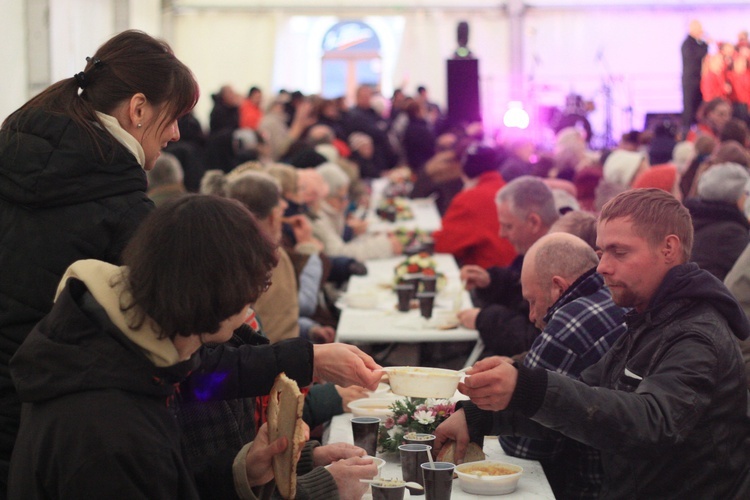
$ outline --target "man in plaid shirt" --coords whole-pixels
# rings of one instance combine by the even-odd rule
[[[537,241],[529,250],[524,261],[521,276],[523,295],[530,305],[529,318],[541,331],[523,362],[527,367],[540,367],[578,379],[583,369],[597,362],[626,330],[624,315],[626,310],[615,305],[601,275],[597,274],[598,257],[592,248],[578,237],[565,233],[552,233]],[[597,498],[601,485],[601,466],[598,451],[574,440],[562,437],[547,440],[505,436],[499,439],[503,448],[509,455],[541,461],[556,498]]]

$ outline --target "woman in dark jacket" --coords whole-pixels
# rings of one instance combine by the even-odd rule
[[[176,385],[193,372],[193,383],[186,386],[184,397],[213,398],[231,392],[245,376],[239,376],[236,352],[201,349],[204,343],[224,343],[246,318],[248,305],[259,297],[276,262],[275,247],[263,234],[246,209],[225,199],[188,195],[152,214],[139,228],[124,253],[125,268],[92,259],[75,262],[66,271],[52,312],[32,331],[11,362],[12,374],[25,407],[9,477],[9,498],[78,498],[89,496],[105,498],[198,498],[198,485],[219,489],[234,497],[234,474],[250,486],[263,484],[272,478],[267,438],[260,430],[256,446],[245,451],[254,467],[232,473],[233,456],[215,465],[207,477],[190,471],[183,460],[179,435],[172,408]],[[311,347],[300,345],[296,356],[307,359],[295,375],[311,377]],[[223,378],[204,376],[203,367],[222,364]],[[256,356],[255,366],[266,364],[275,356]]]
[[[95,259],[118,264],[121,251],[136,227],[154,207],[146,195],[147,182],[144,170],[151,169],[165,144],[179,139],[177,119],[191,110],[198,98],[198,86],[190,70],[175,57],[167,44],[141,32],[126,31],[106,41],[88,61],[84,70],[49,87],[7,118],[0,129],[0,265],[3,275],[0,285],[0,492],[5,490],[8,465],[19,421],[20,405],[8,371],[8,362],[31,329],[52,307],[55,288],[69,264],[82,259]]]
[[[233,338],[249,314],[248,308],[269,285],[270,272],[277,262],[276,247],[246,209],[236,202],[211,196],[188,195],[165,205],[146,219],[124,251],[124,267],[90,259],[71,264],[59,286],[55,306],[49,315],[34,328],[11,362],[11,372],[25,407],[9,477],[9,497],[21,499],[46,498],[254,498],[273,477],[271,459],[288,445],[282,439],[269,443],[266,426],[260,428],[253,442],[232,450],[220,449],[200,463],[188,465],[174,413],[175,396],[184,401],[232,400],[269,393],[275,376],[282,371],[302,385],[310,384],[313,374],[313,346],[304,339],[291,339],[272,346],[227,346],[221,344]],[[328,479],[330,496],[337,493],[331,476],[343,467],[356,468],[348,482],[364,490],[358,479],[376,474],[373,462],[354,457],[318,471],[320,481]],[[219,440],[226,439],[216,431],[228,432],[209,423],[200,431]]]
[[[694,242],[691,259],[704,269],[723,281],[750,241],[750,224],[743,210],[750,180],[750,176],[744,167],[733,163],[724,163],[711,167],[702,174],[698,182],[698,197],[686,200],[685,205],[690,211],[694,227]]]

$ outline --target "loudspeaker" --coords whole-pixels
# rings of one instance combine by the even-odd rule
[[[644,122],[644,131],[651,130],[656,126],[668,120],[673,125],[680,125],[681,121],[682,113],[674,112],[675,113],[661,112],[657,113],[654,112],[646,114]]]
[[[452,59],[447,61],[447,82],[448,120],[451,125],[458,125],[481,121],[479,86],[478,59]]]

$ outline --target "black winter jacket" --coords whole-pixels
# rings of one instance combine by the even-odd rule
[[[0,474],[5,473],[18,424],[20,407],[8,370],[9,360],[31,330],[52,308],[55,290],[67,267],[77,260],[95,259],[117,264],[122,250],[136,227],[154,207],[146,195],[147,182],[145,173],[130,152],[102,131],[103,157],[97,153],[84,132],[68,117],[31,110],[19,128],[1,130],[0,135],[0,320]]]
[[[750,498],[750,417],[748,413],[748,389],[737,338],[744,339],[750,335],[750,322],[722,282],[691,263],[675,267],[668,273],[645,312],[638,314],[633,312],[627,317],[628,331],[599,362],[582,373],[581,382],[539,369],[519,368],[518,382],[508,410],[494,413],[478,410],[473,405],[465,406],[468,425],[504,434],[543,437],[553,430],[600,450],[605,477],[601,498],[714,498],[731,499]]]
[[[687,199],[685,205],[689,210],[692,218],[695,234],[691,260],[721,280],[724,280],[738,258],[750,241],[750,224],[744,214],[735,206],[726,203],[705,201],[698,198]]]
[[[491,279],[490,285],[484,289],[476,289],[474,294],[481,309],[476,319],[476,327],[485,346],[483,356],[495,355],[512,356],[528,351],[540,332],[528,319],[529,311],[528,302],[523,299],[520,280],[521,271],[523,263],[523,255],[518,255],[508,268],[498,267],[492,267],[487,270]]]
[[[115,326],[81,281],[71,279],[59,297],[52,312],[33,330],[10,364],[24,408],[9,480],[9,497],[19,499],[50,498],[164,498],[236,498],[231,468],[236,449],[205,462],[203,469],[189,470],[182,454],[179,427],[175,418],[173,403],[177,384],[183,381],[181,396],[184,400],[251,397],[269,392],[277,373],[284,371],[302,386],[311,383],[313,350],[310,343],[301,339],[293,339],[270,346],[253,346],[243,350],[224,346],[202,349],[189,360],[164,368],[157,368],[132,341]]]

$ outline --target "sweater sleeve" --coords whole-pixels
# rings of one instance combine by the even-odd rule
[[[328,421],[335,416],[343,413],[342,400],[337,391],[334,383],[326,383],[324,384],[316,384],[311,387],[305,399],[303,413],[303,419],[311,429]]]
[[[309,317],[313,315],[316,309],[318,301],[318,293],[320,286],[323,271],[322,262],[318,254],[312,254],[309,257],[299,277],[299,288],[298,292],[299,308],[299,316]]]
[[[314,356],[312,344],[306,340],[297,338],[284,340],[272,345],[252,346],[247,344],[237,348],[225,345],[202,348],[200,352],[201,364],[181,386],[182,397],[186,400],[213,400],[234,399],[264,395],[269,393],[278,374],[284,372],[289,377],[297,381],[300,387],[308,386],[312,381],[313,363]]]

